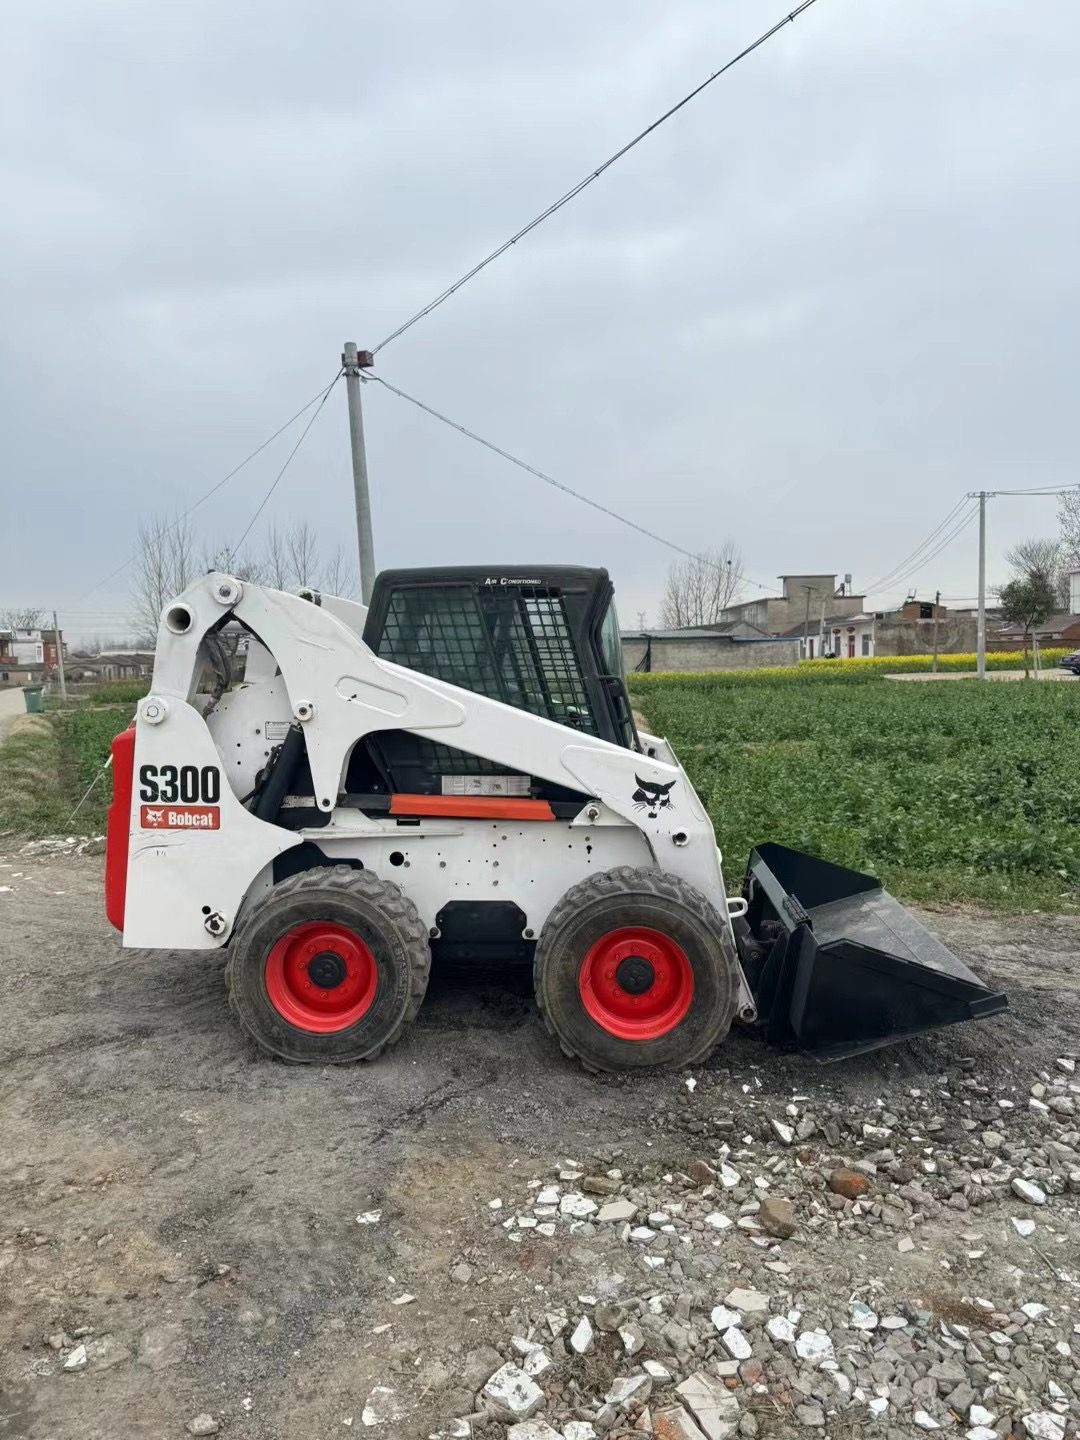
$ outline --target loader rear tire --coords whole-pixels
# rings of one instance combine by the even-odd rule
[[[398,1040],[421,1006],[428,983],[430,956],[427,931],[416,908],[396,884],[344,865],[311,869],[285,879],[250,906],[230,944],[226,975],[230,1006],[243,1028],[264,1050],[288,1062],[325,1064],[371,1060]]]
[[[677,1068],[701,1062],[726,1035],[736,1012],[738,963],[725,923],[704,895],[675,875],[646,868],[616,867],[575,884],[549,913],[534,956],[534,986],[541,1015],[567,1055],[578,1059],[586,1069],[606,1071],[652,1067]]]

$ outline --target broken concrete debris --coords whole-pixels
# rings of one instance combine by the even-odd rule
[[[448,1361],[445,1389],[478,1440],[794,1440],[801,1434],[886,1440],[938,1431],[971,1440],[1079,1440],[1080,1275],[1060,1219],[1076,1218],[1080,1179],[1079,1081],[1061,1065],[1039,1078],[1041,1112],[993,1091],[970,1065],[958,1065],[931,1087],[888,1096],[862,1111],[821,1094],[769,1106],[747,1090],[746,1114],[708,1116],[709,1072],[693,1094],[694,1154],[632,1164],[621,1150],[502,1180],[503,1213],[487,1215],[488,1251],[466,1247],[447,1263],[454,1284],[470,1286],[462,1301],[491,1295],[517,1271],[517,1256],[500,1267],[497,1255],[524,1237],[529,1255],[505,1331],[456,1367]],[[388,1386],[371,1394],[366,1412],[406,1408]]]

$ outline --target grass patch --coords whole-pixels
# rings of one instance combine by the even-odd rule
[[[22,716],[14,721],[0,750],[0,828],[22,834],[38,834],[61,829],[72,807],[66,806],[60,779],[61,768],[59,738],[54,721],[44,716]]]
[[[853,682],[843,678],[797,683],[739,676],[652,677],[631,687],[651,731],[669,738],[713,820],[730,884],[739,884],[751,846],[772,839],[879,876],[890,890],[908,901],[966,903],[1013,911],[1080,910],[1080,691],[1068,685],[896,686],[878,674]]]
[[[18,717],[0,748],[0,829],[30,836],[67,832],[75,806],[108,759],[112,738],[129,724],[134,706],[127,704],[47,715]],[[103,776],[75,819],[73,828],[79,833],[102,833],[111,796],[110,776]]]

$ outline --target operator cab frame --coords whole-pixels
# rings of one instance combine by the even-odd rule
[[[376,578],[363,634],[364,642],[381,658],[630,749],[640,749],[628,696],[613,586],[606,569],[561,566],[467,567],[394,569],[381,572]]]

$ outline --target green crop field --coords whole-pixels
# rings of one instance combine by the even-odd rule
[[[1075,910],[1080,908],[1080,685],[1046,683],[895,683],[866,673],[858,678],[800,680],[795,673],[773,677],[760,674],[634,677],[631,696],[652,732],[669,739],[712,817],[730,884],[739,882],[752,844],[771,839],[878,875],[896,895],[912,900],[973,902],[1011,910]]]

